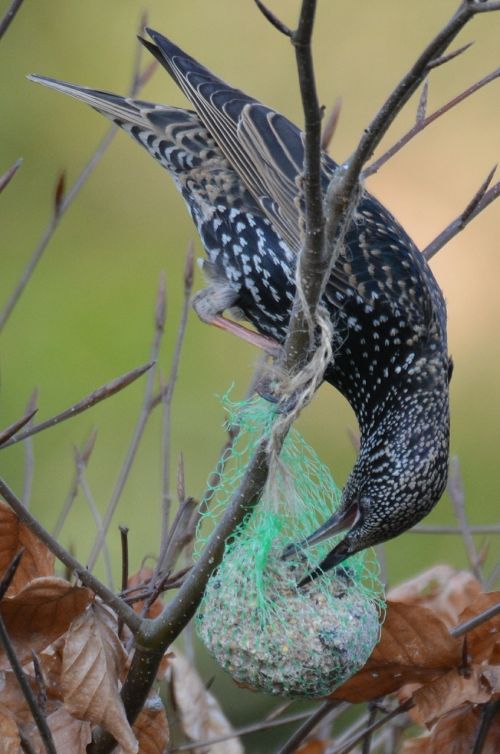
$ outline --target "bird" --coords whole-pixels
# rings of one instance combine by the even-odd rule
[[[323,560],[300,581],[305,585],[359,552],[397,536],[414,526],[433,509],[447,485],[449,445],[449,385],[453,364],[448,354],[446,305],[441,289],[420,250],[389,211],[364,187],[323,293],[322,303],[332,321],[334,334],[333,357],[324,374],[324,380],[338,390],[352,406],[361,432],[358,457],[342,491],[339,507],[321,527],[284,551],[285,559],[296,547],[307,547],[338,534],[345,533]],[[193,306],[202,319],[267,347],[285,342],[294,297],[296,264],[304,239],[303,191],[304,134],[283,115],[236,88],[231,87],[157,31],[146,29],[149,39],[140,40],[190,100],[192,110],[157,104],[33,75],[28,78],[84,101],[125,131],[170,173],[190,212],[207,255],[203,267],[209,285],[194,296]],[[339,165],[324,151],[321,155],[321,185],[324,193]],[[253,324],[255,334],[223,317],[226,310]]]

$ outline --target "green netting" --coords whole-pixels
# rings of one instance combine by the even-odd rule
[[[281,555],[288,544],[298,542],[321,525],[338,506],[340,495],[329,470],[297,431],[292,429],[285,440],[279,460],[273,464],[263,496],[256,508],[237,529],[227,543],[223,559],[209,581],[196,621],[199,636],[218,662],[239,682],[257,690],[294,697],[318,697],[328,693],[364,665],[378,639],[383,599],[377,563],[372,554],[360,553],[350,558],[345,565],[323,575],[307,586],[296,588],[302,577],[317,566],[335,544],[334,538],[307,549],[299,549],[285,561]],[[259,397],[242,403],[232,403],[226,394],[223,400],[228,416],[228,428],[238,431],[237,438],[211,478],[216,480],[202,504],[203,515],[197,535],[195,555],[203,548],[239,484],[254,450],[263,436],[269,435],[276,408]]]

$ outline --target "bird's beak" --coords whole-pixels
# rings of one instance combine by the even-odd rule
[[[284,551],[282,557],[285,559],[305,548],[318,543],[336,534],[351,528],[357,521],[360,515],[360,510],[357,502],[355,499],[347,506],[333,514],[325,523],[314,532],[306,538],[298,543],[287,546]]]
[[[347,536],[327,555],[319,565],[309,573],[297,584],[297,588],[301,588],[314,580],[318,577],[327,572],[347,559],[352,553],[349,544],[349,537]]]

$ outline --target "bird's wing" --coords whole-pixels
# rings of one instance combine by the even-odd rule
[[[303,236],[300,183],[302,179],[304,154],[304,136],[300,129],[283,116],[237,89],[230,86],[158,32],[147,29],[154,43],[144,41],[145,45],[171,75],[192,103],[202,121],[278,234],[295,254],[301,250]],[[332,305],[340,305],[334,291],[344,294],[352,291],[366,302],[378,301],[378,306],[391,306],[397,297],[409,320],[424,331],[428,328],[432,319],[433,301],[437,287],[431,273],[414,244],[390,213],[366,191],[360,202],[345,245],[348,252],[340,257],[332,272],[328,287]],[[322,154],[322,182],[325,190],[337,165],[328,155]]]
[[[300,183],[303,170],[304,145],[302,132],[285,117],[238,90],[229,86],[159,33],[148,29],[149,34],[156,44],[144,41],[146,46],[168,71],[193,104],[201,119],[223,152],[279,235],[293,251],[298,252],[302,244],[302,214],[300,206]],[[336,164],[325,155],[325,171],[333,172]]]
[[[258,211],[258,207],[247,189],[232,168],[196,112],[121,96],[104,91],[87,88],[47,77],[31,75],[30,79],[82,101],[112,121],[128,133],[168,170],[186,200],[196,197],[199,202],[205,202],[207,206],[214,206],[219,202],[228,202],[248,211]]]

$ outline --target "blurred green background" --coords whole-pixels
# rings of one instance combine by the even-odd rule
[[[137,2],[130,0],[50,0],[40,3],[26,1],[0,47],[0,74],[3,116],[0,121],[0,174],[21,156],[25,164],[0,199],[1,249],[0,308],[4,304],[50,217],[55,179],[63,168],[71,184],[108,126],[104,119],[85,106],[27,81],[26,73],[34,72],[124,94],[129,86],[141,11],[148,10],[149,22],[223,77],[300,123],[302,119],[291,46],[264,19],[250,0],[180,0]],[[167,174],[120,132],[63,221],[1,337],[1,427],[21,416],[34,386],[39,388],[39,420],[59,411],[108,380],[148,360],[159,271],[166,270],[168,293],[168,326],[161,358],[161,370],[168,372],[180,312],[184,253],[189,239],[195,239],[197,255],[202,251],[189,217]],[[498,464],[500,410],[499,367],[500,205],[493,205],[431,263],[448,301],[450,350],[456,363],[452,387],[452,452],[461,458],[471,524],[497,522],[500,487]],[[347,158],[369,119],[427,42],[454,10],[456,2],[369,0],[354,4],[321,0],[314,42],[317,78],[321,101],[328,107],[341,95],[344,106],[331,152],[337,160]],[[466,204],[500,154],[500,84],[498,80],[430,127],[367,184],[390,209],[423,248]],[[184,453],[188,493],[199,496],[224,440],[222,408],[217,398],[234,380],[237,394],[242,396],[256,360],[256,351],[226,334],[204,326],[191,314],[174,403],[172,458]],[[53,526],[73,475],[73,446],[80,445],[94,426],[98,428],[97,443],[87,477],[102,512],[112,491],[138,415],[145,380],[72,421],[34,438],[35,470],[32,508],[48,527]],[[129,525],[132,568],[158,547],[161,476],[161,417],[158,411],[151,421],[114,521]],[[472,49],[431,76],[429,104],[432,110],[499,65],[500,13],[477,17],[453,46],[475,41]],[[342,485],[355,458],[347,430],[356,424],[346,401],[325,386],[300,420],[300,427]],[[465,567],[464,547],[459,537],[406,535],[385,547],[391,584],[439,561]],[[79,496],[61,537],[85,561],[96,532],[84,500]],[[183,106],[184,98],[166,74],[158,70],[140,98]],[[24,455],[17,445],[1,455],[1,473],[16,491],[22,492]],[[236,722],[257,713],[262,700],[238,689],[224,703]],[[417,101],[411,101],[384,142],[387,147],[412,124]],[[291,26],[295,23],[298,1],[270,0],[269,5]],[[425,523],[454,523],[452,508],[446,496]],[[119,539],[114,525],[108,541],[119,576]],[[498,540],[491,539],[487,564],[491,569],[498,551]],[[233,686],[218,677],[214,689],[220,696]],[[1,0],[1,14],[10,4]]]

